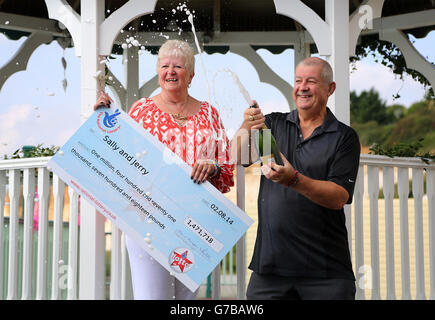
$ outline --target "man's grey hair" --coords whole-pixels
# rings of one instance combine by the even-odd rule
[[[331,66],[327,61],[320,58],[314,57],[310,57],[301,61],[297,66],[301,65],[310,66],[321,66],[322,68],[321,76],[325,83],[329,85],[329,84],[333,82],[333,71]]]
[[[178,40],[168,40],[163,44],[159,50],[158,54],[157,65],[157,71],[159,68],[160,60],[165,57],[183,57],[185,60],[185,66],[189,73],[192,74],[194,73],[195,65],[195,54],[193,49],[186,41]]]

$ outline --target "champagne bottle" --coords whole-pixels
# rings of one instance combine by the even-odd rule
[[[279,165],[284,165],[275,139],[271,133],[271,130],[264,124],[262,128],[258,132],[258,137],[255,138],[256,144],[255,142],[256,149],[260,157],[262,163],[267,163],[274,162]],[[255,108],[259,107],[255,104],[250,106],[250,108]]]

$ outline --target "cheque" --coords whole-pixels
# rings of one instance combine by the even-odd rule
[[[131,237],[157,261],[192,291],[196,290],[228,252],[247,230],[253,221],[248,215],[207,182],[199,185],[192,182],[190,178],[191,168],[149,133],[122,111],[105,109],[105,111],[95,112],[91,116],[49,161],[48,165],[52,170],[57,175],[120,229]]]

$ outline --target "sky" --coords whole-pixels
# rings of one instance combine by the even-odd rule
[[[63,50],[55,41],[48,45],[42,45],[33,53],[28,62],[27,70],[13,74],[5,83],[0,92],[0,159],[5,154],[10,155],[17,149],[25,145],[61,146],[80,127],[80,59],[76,56],[74,48]],[[231,76],[223,69],[228,69],[237,74],[241,82],[253,99],[257,100],[264,114],[274,111],[287,112],[289,108],[286,99],[277,89],[266,83],[261,83],[253,66],[245,59],[232,53],[207,55],[203,53],[202,57],[205,68],[205,73],[197,54],[195,75],[188,93],[197,99],[210,101],[219,111],[230,139],[241,123],[243,114],[247,104]],[[378,90],[382,99],[389,105],[397,103],[408,107],[413,103],[423,99],[425,90],[423,86],[409,77],[401,80],[385,67],[374,62],[372,58],[366,58],[356,63],[357,70],[350,74],[350,88],[358,93],[373,87]],[[294,68],[293,63],[293,50],[289,49],[278,55],[262,49],[257,52],[279,76],[293,85]],[[156,75],[156,56],[144,52],[140,57],[139,81],[143,83]],[[430,61],[435,63],[435,31],[431,31],[425,39],[411,39],[418,51]],[[9,61],[24,41],[24,37],[16,41],[9,40],[0,33],[0,67]],[[121,56],[107,64],[121,83],[125,83]],[[68,65],[64,71],[61,61],[63,56]],[[62,86],[63,79],[67,79],[68,85],[65,91]],[[392,96],[399,93],[401,98],[394,100]]]

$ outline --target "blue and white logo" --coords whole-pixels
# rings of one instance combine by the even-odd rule
[[[117,108],[113,114],[109,114],[109,112],[100,112],[97,119],[97,124],[100,129],[101,130],[105,133],[112,133],[117,131],[120,127],[121,126],[116,124],[118,124],[118,120],[117,117],[122,113]]]
[[[105,112],[105,115],[103,120],[103,124],[108,128],[113,128],[117,123],[118,122],[116,118],[119,114],[120,115],[119,109],[116,109],[114,114],[110,115],[109,114],[108,112]]]

